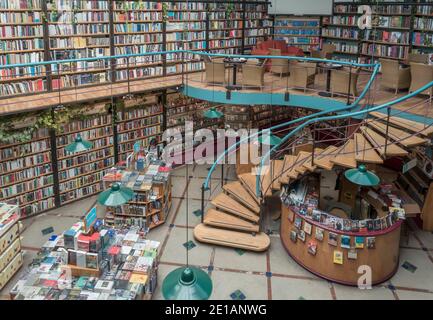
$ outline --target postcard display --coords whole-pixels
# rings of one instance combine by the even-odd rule
[[[21,222],[19,222],[20,216],[18,210],[18,206],[4,203],[0,203],[0,290],[2,289],[20,268],[23,264],[23,260],[21,248],[21,242],[20,235],[22,228]]]
[[[53,235],[43,246],[34,260],[30,263],[28,272],[15,285],[10,292],[12,298],[19,300],[147,300],[151,298],[157,284],[157,260],[160,243],[145,238],[144,233],[135,228],[115,229],[107,226],[97,220],[90,232],[86,232],[85,222],[79,221],[61,235]]]
[[[363,273],[371,270],[363,270],[362,265],[371,268],[372,284],[377,284],[385,281],[394,275],[398,267],[400,234],[401,224],[405,217],[404,210],[398,207],[399,199],[385,186],[379,188],[381,198],[388,200],[393,200],[393,207],[388,207],[388,215],[375,219],[357,220],[343,219],[322,211],[318,210],[319,196],[318,182],[310,176],[302,179],[296,189],[285,186],[281,195],[282,204],[281,233],[282,242],[290,256],[302,266],[311,272],[319,276],[332,281],[348,285],[358,285],[358,280]]]

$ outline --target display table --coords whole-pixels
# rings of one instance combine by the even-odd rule
[[[144,300],[150,299],[156,287],[158,263],[158,249],[161,243],[144,238],[144,234],[137,228],[125,229],[112,229],[97,222],[86,232],[85,222],[80,221],[60,235],[53,235],[44,245],[30,265],[25,277],[19,280],[10,292],[11,298],[18,300]]]
[[[404,219],[398,209],[390,208],[386,212],[380,200],[365,198],[379,212],[377,218],[373,219],[352,220],[344,215],[335,215],[318,209],[318,181],[307,177],[295,188],[284,187],[282,195],[281,241],[288,254],[298,263],[309,271],[328,280],[347,285],[358,286],[358,280],[363,272],[358,273],[360,266],[367,266],[371,268],[371,280],[373,285],[384,282],[394,275],[398,267],[399,259],[399,250],[401,226]],[[382,193],[379,197],[385,197]]]

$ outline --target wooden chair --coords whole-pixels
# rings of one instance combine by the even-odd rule
[[[410,62],[411,78],[411,83],[410,87],[409,92],[413,92],[431,82],[433,82],[433,65],[429,65],[425,64]],[[422,94],[429,95],[431,99],[433,96],[433,88],[430,88],[421,93]]]
[[[289,74],[290,70],[289,69],[289,61],[288,59],[278,58],[271,58],[271,67],[270,71],[271,73],[275,73],[280,75],[280,78],[282,78],[283,74]],[[281,56],[281,50],[279,49],[269,49],[271,56]]]
[[[248,87],[259,87],[262,91],[263,89],[265,84],[264,82],[264,78],[266,66],[266,60],[262,65],[258,65],[248,64],[243,65],[242,70],[243,75],[242,76],[242,82],[243,86]]]
[[[291,79],[292,85],[296,88],[302,88],[306,93],[307,88],[315,83],[315,80],[317,64],[309,62],[302,62],[292,61],[291,66]]]
[[[350,76],[350,68],[344,68],[340,69],[331,71],[331,85],[330,89],[333,97],[335,92],[336,93],[347,95],[348,94],[352,96],[358,96],[357,86],[360,70],[359,68],[354,69],[354,70]],[[350,88],[349,86],[350,83]]]
[[[382,67],[382,75],[381,84],[383,87],[395,90],[395,95],[402,89],[409,89],[411,82],[411,77],[410,68],[406,67],[407,68],[402,68],[397,60],[385,59],[379,59]]]
[[[209,84],[211,83],[214,84],[221,84],[225,85],[226,83],[226,75],[225,71],[226,69],[224,63],[217,62],[213,62],[213,61],[209,62],[205,61],[206,82]]]

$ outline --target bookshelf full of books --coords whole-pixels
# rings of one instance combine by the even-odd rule
[[[164,46],[162,8],[162,2],[146,1],[114,1],[113,15],[114,41],[114,51],[115,55],[135,54],[155,52],[160,52],[164,51]],[[162,55],[150,55],[145,56],[122,58],[116,59],[116,81],[124,81],[130,79],[136,79],[161,76],[163,75],[163,62]]]
[[[301,48],[304,52],[308,52],[312,50],[318,50],[320,47],[320,17],[308,17],[280,16],[276,16],[274,24],[274,33],[273,35],[275,40],[282,40],[286,41],[288,45],[292,45]]]
[[[283,106],[257,105],[251,106],[231,105],[225,107],[225,123],[227,127],[236,130],[240,129],[267,128],[280,122],[286,119],[291,115],[287,113],[287,109]]]
[[[74,120],[63,126],[62,132],[57,134],[57,152],[58,162],[60,203],[63,205],[78,199],[84,198],[98,193],[103,190],[102,179],[107,170],[114,165],[113,128],[111,115],[101,113],[86,116],[84,120]],[[73,142],[79,133],[83,139],[91,142],[93,145],[91,149],[86,151],[72,154],[67,152],[64,147]]]
[[[28,0],[24,1],[4,0],[0,0],[0,65],[29,63],[32,62],[39,62],[44,60],[44,42],[42,0]],[[47,89],[47,80],[44,66],[29,66],[25,67],[17,67],[0,69],[0,96],[4,96],[32,92],[40,92]]]
[[[433,1],[429,1],[424,3],[415,5],[413,25],[412,47],[412,51],[420,53],[427,53],[431,54],[433,51]]]
[[[134,150],[134,144],[138,141],[140,141],[142,146],[148,146],[154,138],[158,144],[162,141],[163,125],[163,107],[160,101],[160,95],[155,95],[153,96],[147,96],[145,99],[124,101],[122,110],[118,110],[118,113],[116,121],[118,136],[118,152],[120,161],[125,161],[127,157]]]
[[[0,145],[0,182],[1,186],[0,197],[0,201],[18,205],[21,217],[24,218],[55,207],[53,183],[53,170],[51,162],[51,147],[49,130],[41,129],[34,131],[31,135],[31,139],[25,142],[9,141],[3,141]],[[23,126],[16,125],[16,131],[20,130],[24,131],[27,125],[30,126],[34,124],[23,121]]]
[[[47,3],[47,23],[49,43],[49,60],[60,60],[103,57],[110,55],[110,13],[108,0],[91,1],[73,0],[69,1],[65,0],[52,0]],[[108,60],[94,60],[90,61],[82,61],[70,63],[60,63],[51,66],[52,80],[52,87],[54,90],[103,83],[110,81],[110,69]]]
[[[259,42],[266,40],[269,35],[270,37],[273,23],[268,14],[266,5],[258,3],[257,4],[251,3],[244,3],[244,44],[244,50],[249,50]]]

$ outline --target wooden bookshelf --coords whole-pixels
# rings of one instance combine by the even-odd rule
[[[305,52],[309,52],[312,50],[318,50],[320,47],[321,36],[320,17],[292,16],[276,16],[274,24],[274,31],[273,36],[275,40],[282,40],[286,41],[288,45],[296,46],[300,48]]]
[[[267,7],[262,0],[252,4],[241,1],[228,10],[229,4],[205,2],[189,2],[131,1],[109,0],[92,1],[76,0],[72,1],[56,0],[45,1],[37,0],[11,0],[0,2],[0,33],[2,37],[0,44],[0,63],[28,62],[82,58],[93,58],[111,55],[185,49],[226,53],[241,53],[269,35],[272,23],[267,14]],[[203,63],[198,56],[173,54],[165,56],[132,57],[127,59],[84,61],[77,63],[60,63],[54,66],[5,69],[0,71],[0,92],[2,96],[9,96],[103,84],[109,82],[161,77],[167,75],[203,70]]]

